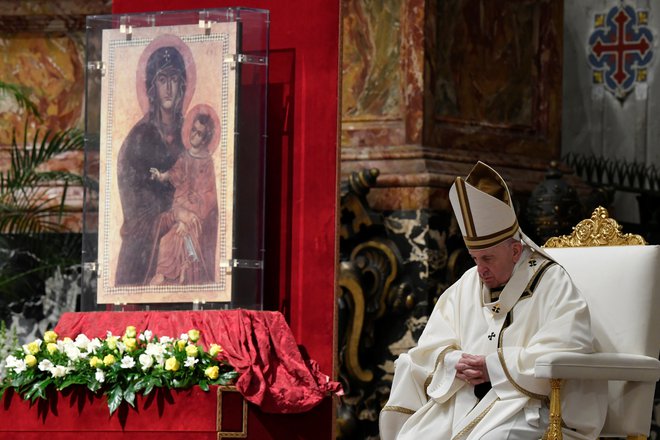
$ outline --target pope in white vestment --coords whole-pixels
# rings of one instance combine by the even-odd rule
[[[555,351],[594,352],[588,306],[563,268],[553,261],[519,230],[508,189],[502,177],[480,161],[465,180],[458,178],[450,191],[450,198],[467,247],[477,264],[442,294],[416,347],[397,359],[390,397],[381,414],[380,427],[382,440],[481,439],[495,440],[540,439],[548,424],[549,381],[533,377],[535,360],[541,355]],[[599,382],[568,382],[564,388],[563,413],[564,439],[596,439],[603,424],[606,412],[607,385]]]

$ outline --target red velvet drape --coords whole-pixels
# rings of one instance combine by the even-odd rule
[[[200,344],[219,343],[223,348],[225,357],[240,375],[235,387],[247,400],[259,406],[262,411],[282,414],[308,411],[322,401],[329,393],[339,391],[341,386],[319,371],[315,361],[303,357],[283,316],[278,312],[263,312],[238,309],[225,311],[129,312],[107,312],[67,313],[62,316],[55,329],[60,338],[68,336],[73,339],[82,332],[89,337],[105,337],[108,330],[115,335],[122,335],[127,326],[134,325],[139,332],[150,330],[154,335],[176,337],[194,328],[201,331]]]

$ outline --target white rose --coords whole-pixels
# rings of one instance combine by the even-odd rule
[[[27,367],[26,363],[24,360],[20,359],[16,359],[16,361],[14,362],[12,367],[15,373],[20,373],[24,371],[26,371]]]
[[[85,335],[83,334],[79,334],[76,338],[74,342],[75,346],[82,350],[88,350],[88,347],[90,342],[89,338]]]
[[[124,356],[121,360],[121,368],[128,369],[133,368],[135,365],[135,360],[130,356]]]
[[[100,339],[99,338],[95,338],[91,340],[87,347],[88,352],[93,352],[99,349],[102,345],[102,343]]]
[[[12,355],[9,355],[6,359],[6,368],[9,369],[13,369],[17,364],[18,360],[19,359]]]
[[[143,371],[145,371],[152,367],[154,362],[153,357],[145,353],[144,353],[139,356],[139,362]]]
[[[80,350],[77,346],[72,343],[70,344],[65,344],[64,349],[64,351],[69,359],[72,361],[75,361],[83,357]]]
[[[98,369],[97,369],[95,373],[95,377],[96,379],[99,383],[103,383],[105,380],[105,374],[102,370]]]
[[[50,371],[54,366],[54,364],[49,360],[47,359],[43,359],[38,365],[38,369],[41,371]]]
[[[163,346],[164,345],[153,343],[148,343],[146,349],[145,348],[145,353],[155,357],[157,356],[161,356],[164,354],[165,350]]]
[[[119,339],[116,343],[116,345],[121,355],[122,354],[126,351],[126,345],[121,341]]]
[[[198,361],[198,359],[193,357],[187,357],[185,362],[184,363],[184,367],[192,368]]]
[[[70,368],[61,365],[57,365],[50,369],[50,370],[52,377],[64,377],[70,370]]]
[[[143,341],[149,342],[152,338],[153,334],[150,330],[146,330],[141,334],[139,335],[139,339]]]

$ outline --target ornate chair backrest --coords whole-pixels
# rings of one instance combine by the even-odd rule
[[[589,304],[593,331],[596,338],[598,351],[606,353],[622,353],[639,354],[657,358],[660,350],[660,319],[654,316],[660,309],[660,246],[647,245],[641,236],[621,233],[621,226],[608,216],[607,210],[599,206],[589,219],[583,220],[575,227],[571,235],[552,238],[544,244],[544,250],[565,268]],[[608,413],[601,437],[624,437],[629,434],[648,432],[650,426],[655,384],[639,382],[610,382]]]

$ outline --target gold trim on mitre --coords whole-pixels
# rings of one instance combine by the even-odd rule
[[[500,175],[493,169],[482,162],[478,162],[473,168],[465,179],[457,177],[449,192],[449,197],[466,245],[470,249],[478,250],[494,246],[509,238],[514,237],[519,230],[518,224],[508,187]]]

